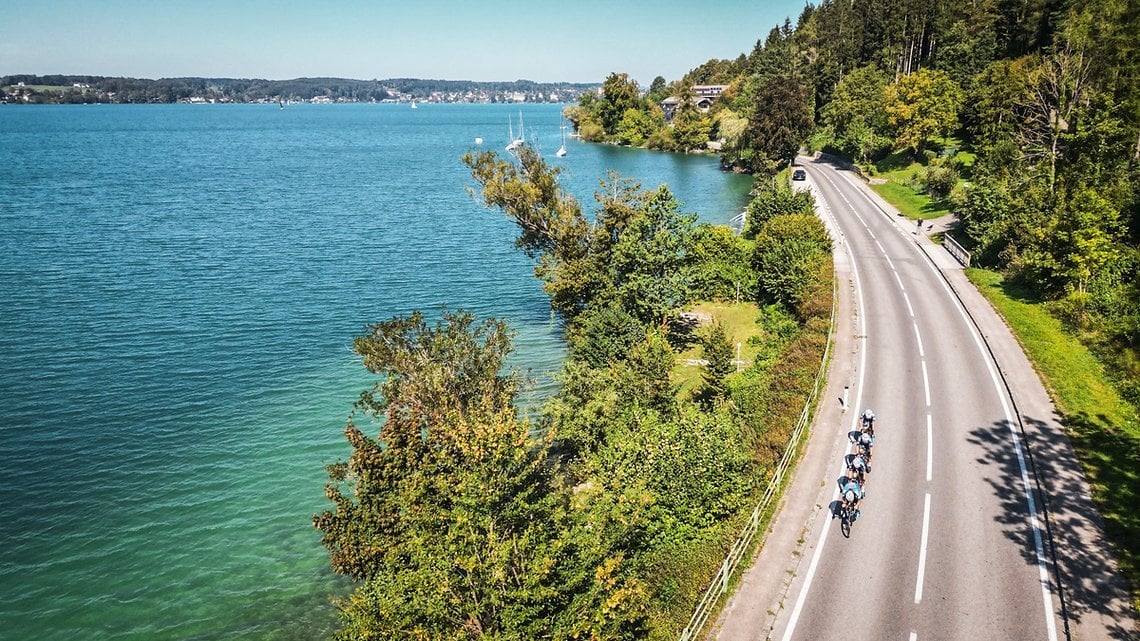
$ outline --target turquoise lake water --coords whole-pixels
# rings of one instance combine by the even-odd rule
[[[366,324],[419,309],[434,317],[445,307],[504,318],[517,331],[515,363],[537,377],[536,397],[548,394],[563,351],[530,261],[512,247],[516,229],[499,212],[486,210],[463,190],[472,181],[458,158],[482,136],[485,148],[502,151],[516,106],[421,104],[417,111],[401,105],[62,106],[0,106],[0,591],[0,639],[310,639],[323,637],[337,624],[330,597],[347,593],[350,584],[333,575],[310,518],[326,507],[323,466],[348,454],[341,432],[352,402],[372,381],[351,352],[351,340]],[[569,155],[558,160],[560,105],[524,106],[527,138],[566,173],[563,184],[592,210],[592,193],[608,168],[652,186],[667,182],[688,211],[722,224],[741,210],[751,179],[718,171],[716,159],[568,142]]]

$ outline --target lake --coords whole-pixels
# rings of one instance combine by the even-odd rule
[[[310,517],[325,508],[323,466],[349,454],[341,432],[354,399],[373,382],[351,350],[352,338],[370,323],[419,309],[434,318],[445,308],[504,318],[517,333],[513,364],[533,371],[536,399],[550,393],[564,348],[530,261],[512,246],[516,228],[500,212],[486,210],[464,191],[473,182],[459,158],[481,136],[484,148],[502,151],[520,106],[420,104],[415,111],[404,105],[248,105],[0,106],[0,386],[0,637],[15,639],[311,639],[327,635],[338,623],[329,599],[351,588],[331,571]],[[553,157],[560,143],[559,105],[522,106],[527,139],[565,172],[563,184],[591,210],[598,179],[612,168],[651,187],[667,182],[688,211],[723,224],[743,209],[751,178],[721,172],[714,157],[668,154],[568,141],[566,158]]]

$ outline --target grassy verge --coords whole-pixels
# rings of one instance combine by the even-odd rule
[[[872,189],[907,217],[911,219],[928,219],[940,217],[950,212],[949,205],[946,201],[934,201],[928,196],[917,192],[905,185],[889,180],[888,182],[879,184],[870,184]]]
[[[1066,427],[1090,484],[1094,500],[1105,519],[1108,536],[1114,545],[1121,570],[1131,584],[1133,607],[1140,611],[1140,412],[1121,397],[1109,381],[1104,367],[1078,339],[1066,332],[1063,324],[1027,292],[1003,280],[1000,274],[982,269],[968,269],[966,274],[1006,320],[1039,373],[1064,419]]]

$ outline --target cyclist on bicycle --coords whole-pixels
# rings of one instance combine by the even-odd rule
[[[868,471],[870,471],[869,461],[872,459],[872,449],[875,439],[873,435],[867,432],[862,432],[857,438],[856,443],[859,449],[856,453],[861,453],[865,458],[868,464]]]
[[[851,512],[853,521],[860,516],[859,506],[865,496],[865,492],[861,484],[855,480],[849,478],[843,486],[841,490],[841,495],[844,506],[848,508]]]
[[[865,474],[870,471],[865,458],[856,452],[851,459],[848,466],[850,477],[856,479],[859,483],[863,483],[865,479]]]
[[[873,437],[874,433],[874,426],[875,414],[872,409],[868,408],[861,416],[861,430],[870,433]]]

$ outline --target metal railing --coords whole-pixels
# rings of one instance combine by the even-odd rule
[[[752,512],[741,533],[733,543],[719,569],[708,588],[698,603],[686,628],[681,632],[680,641],[691,641],[700,633],[721,595],[727,592],[731,578],[760,527],[762,518],[778,495],[786,476],[796,457],[799,445],[810,419],[821,388],[831,349],[834,330],[838,293],[838,279],[833,279],[833,298],[826,345],[811,392],[805,403],[791,436],[761,499]]]
[[[965,267],[970,267],[971,255],[947,232],[943,235],[943,245],[952,256],[961,264]]]

